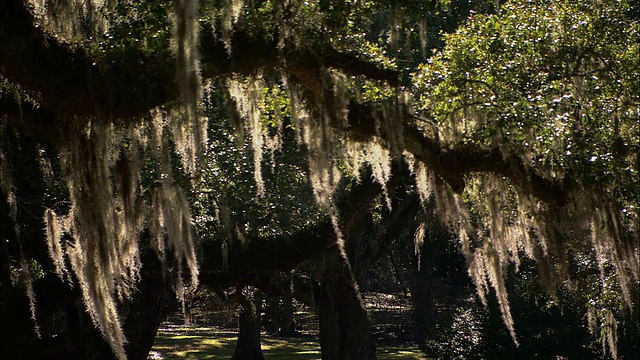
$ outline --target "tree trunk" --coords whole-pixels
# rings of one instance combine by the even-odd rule
[[[403,267],[406,271],[407,281],[411,297],[414,325],[414,335],[415,339],[418,344],[423,344],[429,339],[434,328],[435,314],[436,310],[433,290],[434,274],[434,252],[438,251],[435,246],[432,236],[432,223],[429,223],[426,233],[422,241],[419,251],[415,251],[415,245],[414,234],[417,224],[413,224],[408,232],[401,235],[400,242],[395,250],[389,253],[390,257],[395,264],[395,267]],[[397,260],[393,258],[398,255]]]
[[[338,244],[324,252],[322,281],[321,285],[319,313],[320,333],[320,342],[322,354],[322,359],[339,360],[367,360],[376,358],[375,345],[369,331],[369,321],[363,300],[345,255]]]
[[[41,339],[32,335],[28,338],[22,337],[17,345],[21,348],[20,353],[15,356],[7,357],[11,359],[38,360],[53,359],[115,360],[115,355],[98,330],[94,326],[89,316],[85,311],[78,288],[73,289],[61,283],[55,275],[49,274],[44,279],[40,279],[35,285],[36,299],[47,299],[39,302],[37,309],[38,324],[40,328]],[[17,317],[22,319],[20,328],[34,326],[27,311],[28,299],[18,299],[26,308],[16,313]],[[2,323],[13,321],[13,315],[6,319],[3,314]]]
[[[413,264],[412,268],[409,272],[410,279],[409,284],[413,309],[413,313],[415,324],[415,338],[418,343],[422,343],[431,336],[431,330],[433,329],[434,311],[434,300],[432,288],[433,276],[433,271],[430,256],[429,257],[430,250],[424,250],[414,258],[421,257],[420,266],[419,270],[416,263]]]
[[[37,305],[37,322],[40,329],[41,339],[37,338],[34,332],[34,323],[29,314],[28,303],[24,290],[3,284],[2,315],[3,330],[0,345],[0,358],[33,360],[42,359],[67,359],[114,360],[115,356],[85,311],[79,290],[62,283],[53,273],[35,282],[36,300],[40,300]],[[128,342],[126,348],[128,360],[146,360],[150,351],[166,305],[171,296],[171,291],[158,272],[149,274],[145,269],[136,299],[131,303],[124,322],[124,329]]]
[[[285,337],[292,337],[296,336],[296,331],[295,327],[293,302],[291,295],[286,295],[282,297],[281,309],[281,313],[279,317],[279,323],[278,336]]]
[[[260,337],[260,323],[256,315],[256,308],[251,299],[243,295],[240,288],[237,289],[237,300],[242,306],[242,310],[239,317],[239,330],[238,339],[235,352],[231,359],[232,360],[265,360],[261,350]]]
[[[289,292],[283,292],[283,294],[275,296],[267,296],[264,310],[265,314],[262,324],[267,331],[274,332],[277,336],[286,337],[293,337],[296,335],[293,308],[292,296],[290,293],[290,287],[288,287]]]
[[[144,276],[139,286],[139,293],[132,303],[124,325],[124,329],[128,342],[125,348],[128,360],[146,360],[153,345],[157,331],[168,308],[167,304],[171,302],[172,291],[161,273],[156,273],[145,278]]]
[[[256,290],[254,293],[254,304],[256,308],[256,320],[260,327],[261,328],[263,328],[264,324],[263,323],[263,318],[262,314],[265,309],[265,307],[264,300],[266,296],[265,295],[261,290]]]

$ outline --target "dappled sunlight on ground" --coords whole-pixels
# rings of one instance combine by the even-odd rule
[[[230,359],[234,353],[237,339],[237,315],[235,307],[231,306],[225,311],[209,312],[193,312],[190,326],[185,325],[180,313],[161,325],[149,358],[153,360],[194,359]],[[376,292],[365,293],[367,309],[372,320],[371,331],[377,345],[377,358],[383,360],[429,360],[413,342],[411,306],[409,297],[401,295],[387,294]],[[309,309],[302,307],[295,312],[296,331],[300,336],[289,338],[273,336],[266,332],[262,333],[261,343],[264,356],[266,360],[313,360],[321,358],[318,336],[318,318]]]
[[[173,325],[165,324],[159,331],[148,359],[161,360],[185,359],[189,360],[204,359],[230,359],[234,352],[237,338],[236,333],[214,327],[192,327],[180,325]],[[301,360],[321,359],[320,346],[317,338],[308,336],[291,338],[268,337],[264,336],[262,340],[262,349],[266,359]],[[417,347],[387,346],[378,346],[378,359],[401,360],[428,360]]]

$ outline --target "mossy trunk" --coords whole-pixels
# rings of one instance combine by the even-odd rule
[[[292,298],[289,294],[282,297],[282,312],[279,318],[279,323],[278,336],[287,337],[292,337],[296,336],[296,331],[294,317],[294,311]]]
[[[34,323],[30,316],[25,290],[12,285],[6,273],[6,256],[2,255],[2,304],[0,308],[3,327],[0,343],[0,359],[23,359],[27,360],[48,359],[114,360],[115,355],[100,333],[94,326],[84,308],[79,290],[62,283],[54,274],[50,273],[34,282],[36,297],[38,301],[37,318],[41,339],[37,337],[34,330]],[[148,272],[143,270],[143,278],[135,297],[123,313],[127,315],[123,320],[128,341],[126,350],[128,360],[146,360],[152,345],[167,304],[171,303],[172,291],[158,272]]]
[[[57,277],[51,274],[35,282],[35,292],[38,300],[37,317],[41,338],[36,337],[34,330],[34,323],[29,314],[28,301],[22,289],[16,288],[12,289],[12,300],[8,304],[3,303],[2,325],[11,324],[2,330],[1,359],[47,360],[55,359],[114,360],[115,355],[100,333],[94,326],[84,309],[79,291],[63,285]]]
[[[363,300],[345,255],[338,247],[334,246],[324,252],[323,265],[323,275],[321,284],[319,313],[320,333],[320,340],[322,359],[341,360],[361,360],[376,359],[376,348],[369,331],[369,321]]]
[[[416,255],[415,261],[419,257],[421,257],[419,270],[416,263],[412,264],[412,268],[409,272],[409,285],[413,309],[413,315],[415,323],[415,338],[418,343],[422,343],[431,336],[432,329],[434,329],[434,312],[435,306],[433,292],[433,270],[432,265],[431,252],[426,250]]]
[[[175,296],[165,278],[159,272],[142,279],[139,285],[139,293],[131,305],[125,321],[124,328],[128,342],[125,348],[128,360],[146,360],[153,345],[159,327],[169,307],[167,306]]]
[[[265,360],[261,350],[260,335],[260,323],[256,315],[256,308],[254,303],[247,296],[239,295],[237,299],[241,303],[242,309],[239,318],[239,330],[238,339],[234,355],[232,356],[231,360]]]

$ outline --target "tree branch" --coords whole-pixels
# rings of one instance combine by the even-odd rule
[[[140,53],[109,62],[79,46],[65,43],[39,26],[25,0],[3,0],[2,14],[0,27],[2,52],[0,57],[3,76],[13,83],[18,84],[37,100],[38,104],[52,112],[79,117],[89,116],[107,121],[137,117],[156,107],[178,99],[180,91],[175,80],[175,59],[165,53],[155,54]],[[276,37],[265,34],[253,36],[236,30],[231,38],[232,48],[230,55],[221,39],[209,29],[202,28],[200,34],[200,49],[203,79],[238,74],[247,74],[263,69],[283,67],[288,63],[315,67],[321,64],[340,69],[350,74],[361,74],[374,79],[385,80],[397,85],[398,72],[380,68],[376,65],[351,54],[342,53],[326,44],[313,52],[303,49],[279,49]]]
[[[223,263],[222,258],[217,258],[215,254],[220,251],[217,245],[203,253],[210,257],[203,259],[202,268],[213,269],[205,273],[201,271],[200,278],[201,282],[213,287],[228,287],[237,283],[246,284],[256,284],[264,280],[257,277],[262,274],[272,271],[288,272],[304,261],[322,253],[326,249],[330,248],[336,244],[336,237],[331,220],[327,218],[309,229],[303,229],[296,233],[289,236],[280,236],[264,238],[251,238],[229,250],[229,256],[226,268],[222,269],[219,265]],[[355,186],[338,201],[338,208],[342,210],[355,207],[362,210],[358,212],[343,211],[342,221],[346,224],[351,223],[353,219],[372,210],[373,199],[381,194],[382,189],[379,184],[372,182],[367,182]]]
[[[40,105],[53,112],[69,115],[91,115],[95,118],[108,119],[130,117],[176,98],[179,94],[174,83],[174,61],[152,55],[141,56],[137,59],[107,64],[95,58],[82,47],[64,43],[58,38],[46,32],[35,20],[26,2],[22,0],[3,0],[0,35],[2,74],[11,82],[18,84],[37,100]]]
[[[546,203],[561,206],[567,202],[570,190],[574,188],[576,182],[569,175],[561,180],[547,179],[540,175],[533,169],[524,164],[521,158],[514,156],[505,158],[497,147],[486,149],[466,144],[459,144],[452,148],[445,146],[435,137],[428,137],[424,132],[417,128],[411,114],[405,114],[401,117],[409,120],[403,123],[404,150],[408,151],[449,184],[455,192],[461,192],[465,187],[464,176],[476,172],[483,172],[496,174],[507,178],[524,193],[530,194]],[[390,135],[384,133],[384,129],[376,131],[374,120],[376,118],[375,110],[371,105],[352,102],[349,109],[348,127],[335,125],[335,127],[347,133],[356,141],[366,141],[375,136],[379,136],[384,140],[389,140]]]
[[[23,0],[4,0],[1,29],[1,62],[3,75],[27,90],[40,103],[27,106],[31,119],[10,99],[2,98],[2,109],[29,120],[36,119],[34,123],[25,122],[21,125],[46,138],[52,129],[60,128],[72,115],[79,122],[85,116],[111,121],[144,115],[148,110],[178,99],[179,90],[175,82],[175,60],[167,56],[139,54],[138,58],[106,64],[97,60],[81,47],[65,44],[39,27]],[[234,33],[232,40],[232,54],[227,54],[224,44],[211,33],[204,31],[201,35],[202,74],[207,79],[239,73],[250,73],[259,69],[283,67],[294,73],[314,73],[313,69],[319,69],[326,66],[338,68],[349,74],[361,74],[373,79],[384,80],[393,85],[398,83],[398,73],[393,70],[380,69],[375,65],[352,55],[341,53],[329,46],[325,47],[319,56],[304,50],[279,50],[275,40],[250,36],[239,31]],[[439,141],[428,137],[414,125],[412,119],[404,124],[404,138],[406,149],[437,173],[457,192],[464,188],[464,175],[473,172],[490,172],[507,177],[522,190],[548,203],[563,205],[572,182],[546,179],[524,165],[521,159],[514,157],[504,158],[497,148],[487,150],[467,145],[460,145],[452,149],[445,148]],[[374,110],[371,106],[352,103],[349,112],[349,133],[361,140],[377,135],[372,118]]]

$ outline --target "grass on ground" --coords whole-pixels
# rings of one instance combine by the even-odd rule
[[[187,327],[174,325],[159,329],[151,354],[149,359],[164,359],[168,360],[181,359],[191,360],[210,359],[230,359],[234,352],[237,338],[235,332],[221,331],[213,327]],[[266,360],[302,360],[321,359],[319,341],[313,337],[282,338],[274,337],[262,337],[262,349]],[[417,347],[389,346],[379,345],[377,351],[378,359],[385,360],[427,360]]]

